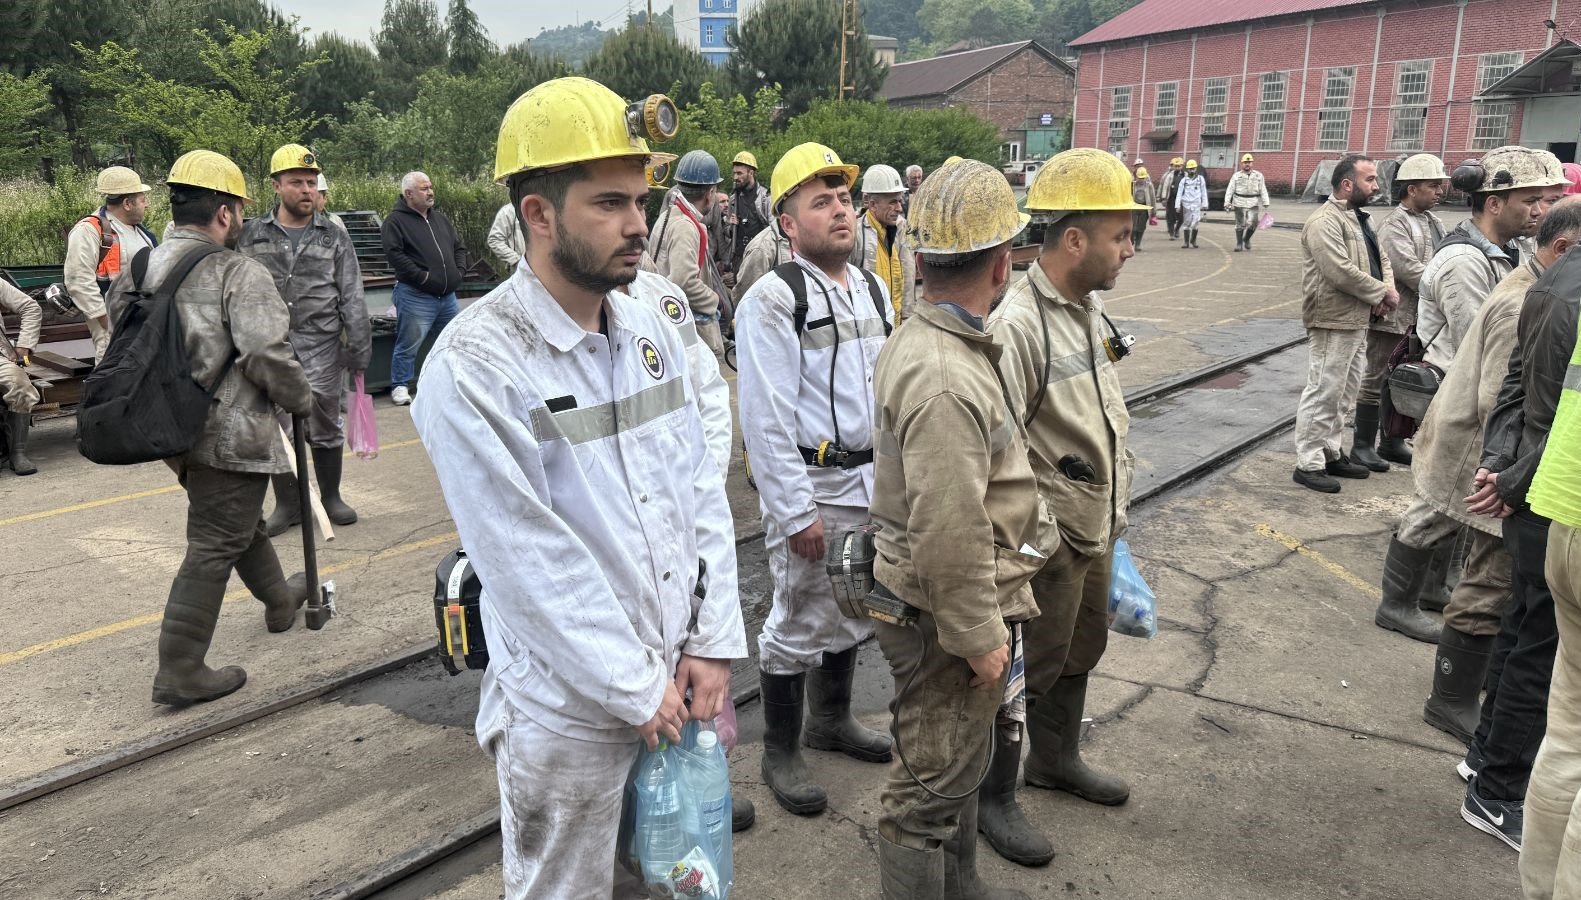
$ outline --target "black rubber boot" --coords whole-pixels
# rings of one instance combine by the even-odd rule
[[[344,457],[342,448],[326,448],[312,447],[311,451],[313,469],[319,486],[320,496],[325,512],[332,524],[342,526],[355,523],[358,519],[357,513],[339,496]]]
[[[1233,252],[1241,252],[1243,248],[1244,244],[1245,229],[1242,227],[1236,227],[1236,245]]]
[[[827,807],[827,795],[821,787],[813,782],[800,751],[803,703],[806,678],[805,674],[789,675],[775,675],[760,672],[761,693],[765,723],[764,746],[761,771],[765,782],[783,809],[798,815],[816,815]]]
[[[213,700],[227,695],[244,686],[247,676],[241,667],[229,666],[214,671],[204,663],[226,590],[225,581],[207,581],[177,576],[172,585],[164,616],[158,648],[159,664],[152,691],[152,702],[174,706],[182,706]]]
[[[878,852],[881,881],[881,897],[885,900],[944,900],[944,870],[946,853],[942,846],[928,850],[916,850],[896,844],[880,836],[878,840]]]
[[[1382,582],[1382,598],[1375,614],[1375,624],[1382,628],[1398,632],[1418,641],[1437,644],[1442,626],[1430,615],[1422,611],[1416,604],[1430,572],[1430,564],[1434,549],[1417,549],[1404,544],[1396,537],[1391,540],[1385,560]]]
[[[953,839],[944,842],[944,888],[943,897],[947,900],[1031,900],[1027,894],[1015,890],[989,887],[982,882],[976,867],[979,798],[975,795],[966,800],[959,815],[959,826]]]
[[[751,800],[732,792],[732,832],[740,832],[750,829],[755,822],[755,808]]]
[[[31,413],[8,413],[7,418],[9,435],[8,440],[9,465],[19,477],[37,473],[37,468],[27,455],[26,451],[31,423]]]
[[[286,579],[272,545],[267,538],[258,538],[238,560],[235,567],[236,572],[252,594],[265,605],[265,620],[268,631],[275,633],[287,631],[293,627],[297,611],[306,601],[308,590],[305,573],[298,573]]]
[[[809,673],[806,688],[808,715],[802,742],[808,748],[842,753],[863,762],[883,763],[891,761],[891,738],[883,733],[864,727],[854,719],[850,710],[858,647],[839,653],[825,653],[821,667]]]
[[[1379,421],[1379,406],[1375,404],[1358,404],[1355,411],[1354,442],[1350,457],[1355,462],[1374,472],[1383,473],[1390,471],[1390,465],[1375,452],[1375,446]]]
[[[992,764],[978,794],[977,826],[995,852],[1006,859],[1023,866],[1035,867],[1047,865],[1056,854],[1052,843],[1028,821],[1016,801],[1016,787],[1020,771],[1022,742],[1007,737],[1002,727],[995,727],[995,752]]]
[[[1390,462],[1405,466],[1411,466],[1413,458],[1413,454],[1404,439],[1385,435],[1379,439],[1378,454],[1381,458]]]
[[[1251,239],[1258,230],[1256,224],[1246,227],[1246,234],[1244,240],[1244,246],[1247,251],[1251,251]]]
[[[1478,725],[1480,714],[1480,692],[1487,673],[1494,637],[1468,635],[1446,625],[1440,635],[1435,660],[1432,692],[1424,705],[1423,718],[1426,723],[1451,735],[1469,746]]]
[[[271,476],[275,499],[275,506],[265,523],[267,534],[271,537],[279,535],[301,523],[301,511],[298,493],[297,479],[289,473]]]
[[[1118,777],[1097,772],[1087,766],[1080,756],[1081,726],[1088,681],[1087,674],[1059,678],[1046,696],[1027,705],[1027,730],[1031,751],[1025,762],[1025,780],[1029,786],[1064,791],[1091,802],[1111,806],[1124,804],[1129,798],[1129,786]]]
[[[1322,470],[1307,470],[1297,468],[1293,474],[1293,481],[1315,491],[1326,493],[1338,493],[1342,490],[1339,482]]]
[[[1435,547],[1430,563],[1430,572],[1418,601],[1419,608],[1428,612],[1442,612],[1446,607],[1452,593],[1452,587],[1449,583],[1448,575],[1454,553],[1455,539],[1449,539],[1442,542]]]

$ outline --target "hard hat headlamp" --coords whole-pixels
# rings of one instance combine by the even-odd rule
[[[679,129],[679,114],[675,103],[664,94],[652,94],[642,101],[630,104],[626,110],[627,129],[634,138],[644,138],[660,143],[666,142],[674,138]]]

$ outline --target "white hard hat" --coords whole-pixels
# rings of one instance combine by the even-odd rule
[[[861,190],[864,195],[873,194],[894,194],[904,192],[906,189],[897,171],[888,165],[878,164],[867,169],[861,181]]]
[[[328,189],[327,180],[323,174],[319,172],[317,179],[316,189],[321,192],[327,193]]]

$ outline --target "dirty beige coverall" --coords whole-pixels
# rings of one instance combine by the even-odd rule
[[[702,215],[676,190],[672,190],[662,210],[650,230],[651,250],[658,272],[683,290],[691,307],[699,336],[716,355],[723,354],[723,340],[718,319],[720,298],[713,287],[714,279],[703,267],[712,265],[707,243],[707,227]]]
[[[19,289],[4,281],[0,281],[0,308],[19,316],[20,328],[16,348],[37,349],[42,326],[42,312],[37,302]],[[23,369],[9,358],[6,353],[0,352],[0,400],[4,401],[4,408],[13,413],[29,413],[40,400],[40,395]],[[5,339],[0,336],[0,347],[10,350]]]
[[[1385,317],[1370,317],[1366,336],[1364,373],[1358,395],[1358,404],[1377,405],[1381,403],[1388,359],[1404,334],[1416,323],[1420,281],[1426,266],[1445,231],[1442,221],[1432,211],[1416,215],[1402,203],[1386,216],[1378,234],[1380,248],[1390,261],[1395,287],[1400,296],[1400,306]]]

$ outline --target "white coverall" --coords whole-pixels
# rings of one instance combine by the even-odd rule
[[[794,333],[792,289],[773,273],[760,277],[743,298],[737,317],[738,388],[743,432],[758,489],[774,593],[772,608],[759,639],[759,668],[768,674],[796,675],[820,666],[825,653],[849,650],[872,633],[872,619],[849,619],[838,610],[822,558],[812,563],[790,552],[788,539],[821,519],[826,541],[867,523],[874,474],[872,463],[850,468],[809,466],[798,448],[816,449],[823,440],[838,441],[845,450],[872,450],[876,418],[873,381],[876,361],[893,314],[886,290],[874,300],[863,272],[847,263],[845,289],[801,256],[796,258],[807,288],[808,313],[802,334]]]
[[[495,217],[486,238],[487,246],[503,266],[502,272],[508,273],[515,269],[525,250],[525,245],[514,207],[508,203],[500,208]]]
[[[95,363],[101,361],[108,347],[114,322],[108,330],[96,320],[108,314],[98,275],[101,234],[94,225],[84,220],[77,223],[68,234],[64,266],[64,284],[72,303],[83,313],[95,350]],[[126,271],[138,251],[154,245],[143,227],[125,225],[111,213],[101,208],[105,219],[114,231],[116,239],[113,251],[120,254],[118,271]]]
[[[610,898],[617,882],[616,843],[626,778],[640,746],[635,728],[652,718],[683,654],[716,659],[743,658],[747,649],[739,602],[732,519],[719,469],[710,453],[681,335],[646,302],[613,292],[606,297],[606,331],[587,333],[565,313],[525,263],[507,281],[459,315],[440,337],[428,359],[413,417],[472,563],[484,585],[482,608],[491,661],[483,679],[477,725],[478,743],[495,759],[500,786],[506,896],[542,900]],[[706,600],[695,596],[700,562],[707,564]]]
[[[40,400],[40,395],[21,366],[8,357],[9,342],[0,335],[0,412],[29,413]],[[20,327],[15,348],[26,348],[30,351],[36,348],[40,338],[43,316],[37,301],[9,283],[0,280],[0,310],[19,316]]]
[[[1208,187],[1205,178],[1200,174],[1188,175],[1183,178],[1176,202],[1176,208],[1182,213],[1182,227],[1188,229],[1198,228],[1202,217],[1209,205]]]

